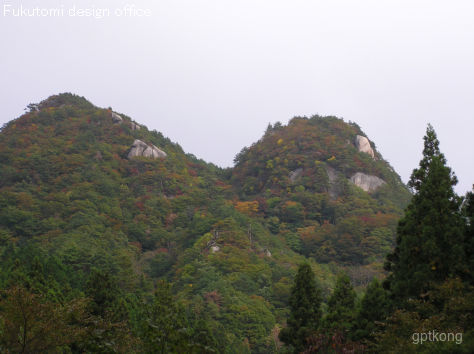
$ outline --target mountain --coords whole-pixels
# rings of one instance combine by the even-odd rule
[[[31,111],[4,125],[0,133],[0,252],[1,264],[0,285],[2,289],[22,281],[37,292],[46,291],[53,301],[84,296],[90,287],[92,273],[99,271],[112,277],[130,312],[140,293],[146,299],[160,278],[171,282],[174,296],[194,316],[205,318],[219,342],[219,348],[240,348],[243,344],[255,352],[266,352],[278,342],[275,336],[288,314],[288,299],[293,276],[298,265],[305,260],[310,262],[326,295],[333,286],[336,273],[345,269],[357,286],[364,286],[373,276],[382,274],[381,261],[392,248],[396,223],[411,195],[397,175],[358,126],[335,117],[295,117],[285,126],[280,124],[270,125],[261,140],[237,154],[234,168],[224,169],[198,159],[156,131],[151,131],[124,114],[95,106],[82,97],[71,94],[60,94],[28,106]],[[130,316],[130,328],[139,328],[140,316]],[[39,268],[43,275],[41,280],[34,280]]]
[[[284,234],[289,245],[296,251],[312,258],[319,262],[337,262],[353,265],[367,264],[380,257],[391,249],[396,224],[402,210],[410,198],[410,194],[393,169],[382,157],[357,124],[345,122],[340,118],[315,116],[309,119],[304,117],[294,117],[286,127],[279,124],[269,125],[264,136],[249,148],[244,148],[236,157],[231,180],[241,198],[258,202],[268,222],[277,225],[280,233]]]

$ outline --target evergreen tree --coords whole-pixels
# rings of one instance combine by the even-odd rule
[[[173,300],[169,284],[161,280],[158,285],[153,302],[148,308],[146,317],[143,324],[142,337],[144,344],[146,353],[180,353],[189,351],[189,339],[187,329],[187,323],[183,307]]]
[[[212,329],[209,325],[209,319],[200,318],[194,321],[191,336],[191,340],[192,348],[189,349],[194,353],[213,353],[217,352],[218,343],[215,337]]]
[[[396,247],[393,253],[387,256],[386,269],[392,273],[388,276],[385,286],[389,288],[394,298],[399,302],[412,297],[416,298],[447,278],[460,273],[464,257],[463,244],[463,223],[459,212],[460,200],[453,191],[453,186],[457,183],[457,179],[446,164],[446,159],[439,149],[439,142],[431,125],[428,126],[424,142],[423,158],[420,162],[419,168],[414,170],[409,181],[409,185],[414,193],[413,197],[398,225],[397,232]]]
[[[92,299],[91,310],[92,314],[103,317],[105,317],[107,311],[110,311],[116,303],[118,299],[118,294],[119,290],[118,285],[115,280],[111,277],[109,273],[105,273],[98,270],[93,270],[86,284],[86,295]]]
[[[287,327],[280,332],[280,338],[285,344],[293,346],[295,353],[300,352],[304,349],[306,343],[306,339],[320,326],[321,312],[320,306],[322,299],[320,289],[317,287],[315,277],[310,265],[306,263],[300,265],[292,288],[289,301],[290,311],[290,316],[287,321]]]
[[[463,278],[472,285],[474,285],[474,186],[472,192],[467,193],[463,207],[463,212],[465,219],[465,227],[464,248],[466,256],[466,262],[464,270],[463,269],[464,274]]]
[[[386,291],[383,288],[377,278],[374,278],[367,287],[366,291],[362,299],[356,319],[355,331],[353,336],[355,340],[368,339],[374,338],[372,337],[377,328],[376,322],[385,320],[389,313],[389,302]]]
[[[328,313],[325,319],[325,327],[345,331],[349,330],[352,326],[354,320],[355,306],[355,301],[356,295],[349,278],[346,274],[343,274],[337,278],[335,289],[328,302]]]

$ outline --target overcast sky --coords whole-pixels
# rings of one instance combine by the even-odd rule
[[[96,105],[122,112],[177,142],[188,152],[223,167],[232,165],[234,156],[244,147],[258,140],[269,122],[286,122],[295,115],[335,115],[358,123],[377,148],[406,182],[421,158],[422,145],[427,123],[431,121],[441,142],[441,148],[460,181],[456,189],[460,195],[471,189],[474,179],[474,0],[419,1],[256,0],[222,0],[92,1],[82,0],[30,1],[0,0],[0,125],[19,116],[28,103],[40,101],[55,93],[70,92],[84,96]],[[31,11],[37,6],[43,10],[41,15],[17,16],[20,5]],[[63,9],[63,14],[55,17],[44,13],[49,8]],[[86,9],[94,16],[79,17],[79,10]],[[136,12],[124,17],[126,5]],[[140,16],[148,10],[151,16]]]

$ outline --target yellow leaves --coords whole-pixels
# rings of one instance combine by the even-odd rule
[[[337,158],[333,155],[332,157],[327,160],[328,161],[332,161],[336,159]]]
[[[289,200],[291,201],[286,201],[285,204],[286,207],[294,207],[300,204],[300,203],[293,201]]]
[[[278,145],[281,145],[283,143],[283,139],[281,137],[277,142]]]
[[[259,205],[258,201],[250,201],[246,202],[237,202],[234,204],[234,208],[241,213],[251,216],[252,216],[258,213]]]

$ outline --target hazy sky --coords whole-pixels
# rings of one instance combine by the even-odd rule
[[[441,148],[460,181],[456,192],[464,194],[474,182],[474,0],[410,1],[264,0],[222,0],[90,1],[82,0],[30,1],[0,0],[0,125],[19,116],[28,103],[40,101],[53,94],[68,91],[84,96],[96,105],[122,112],[177,142],[188,152],[221,166],[231,166],[234,156],[244,147],[258,140],[269,122],[286,122],[295,115],[334,115],[357,122],[405,182],[421,158],[422,140],[428,122],[432,123],[441,142]],[[17,16],[20,5],[35,16]],[[55,18],[49,8],[62,9],[63,13]],[[125,17],[125,7],[141,11]],[[94,16],[77,16],[87,8]],[[152,15],[138,17],[148,10]],[[37,5],[43,12],[33,12]]]

